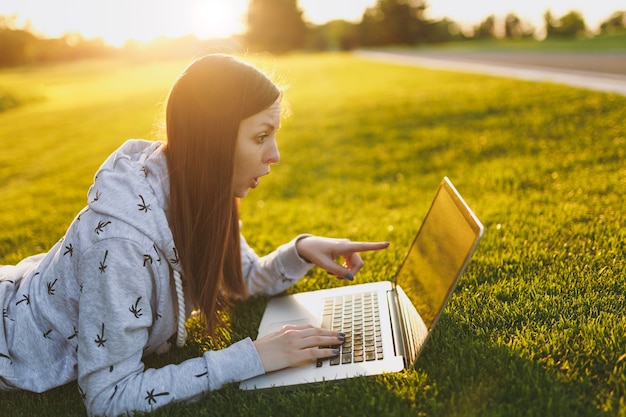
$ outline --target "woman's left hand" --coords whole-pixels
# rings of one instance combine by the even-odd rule
[[[266,335],[253,342],[266,372],[282,369],[318,359],[327,358],[338,355],[336,347],[344,342],[345,334],[330,330],[306,325],[287,325],[278,330]]]
[[[359,254],[361,252],[385,249],[389,246],[389,242],[353,242],[347,239],[328,238],[315,236],[308,236],[298,240],[296,246],[297,250],[301,257],[314,264],[324,269],[331,274],[344,279],[353,280],[356,273],[361,269],[364,264]],[[343,265],[338,264],[336,261],[339,257],[344,259]]]

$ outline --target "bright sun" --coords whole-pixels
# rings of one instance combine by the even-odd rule
[[[149,41],[162,36],[169,37],[179,37],[191,33],[202,39],[218,37],[226,37],[244,32],[243,18],[248,0],[129,0],[57,0],[53,2],[37,0],[19,0],[11,9],[0,4],[0,15],[18,15],[17,24],[28,24],[38,33],[44,36],[59,37],[67,33],[80,33],[87,38],[101,37],[110,45],[121,46],[128,40]],[[67,14],[66,10],[73,11]]]

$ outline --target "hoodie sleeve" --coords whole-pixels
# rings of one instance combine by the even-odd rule
[[[191,400],[211,390],[217,389],[227,383],[243,380],[264,373],[261,362],[250,338],[240,341],[223,350],[205,352],[202,357],[190,359],[175,365],[170,365],[157,369],[145,369],[142,358],[148,342],[152,324],[158,317],[155,307],[155,275],[159,270],[144,264],[142,252],[135,242],[122,239],[108,239],[100,242],[84,253],[78,265],[78,275],[82,277],[79,320],[78,379],[79,389],[89,415],[116,415],[141,411],[150,411],[171,402]]]
[[[243,274],[249,295],[256,295],[260,294],[273,295],[280,293],[301,279],[314,265],[307,262],[299,255],[296,248],[296,244],[298,240],[311,235],[302,234],[298,236],[291,241],[278,247],[275,251],[260,258],[247,243],[243,235],[241,238],[241,253]]]

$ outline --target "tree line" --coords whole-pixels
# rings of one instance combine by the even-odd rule
[[[375,5],[365,10],[359,23],[352,23],[340,20],[329,22],[323,25],[313,25],[306,22],[296,0],[250,0],[246,18],[247,31],[237,39],[202,41],[190,36],[174,40],[162,39],[151,44],[150,48],[131,41],[122,48],[115,48],[106,44],[102,39],[86,39],[78,34],[68,34],[60,38],[51,39],[38,37],[27,28],[18,28],[15,24],[15,17],[0,17],[0,67],[46,63],[86,58],[118,56],[124,54],[135,56],[148,53],[173,54],[199,48],[242,47],[248,50],[258,50],[280,53],[296,50],[322,50],[335,49],[348,50],[359,47],[376,47],[398,45],[406,46],[478,39],[501,38],[515,39],[536,37],[538,29],[530,26],[512,13],[504,17],[489,16],[472,28],[469,32],[450,19],[432,20],[426,19],[427,2],[423,0],[378,0]],[[549,10],[544,14],[545,38],[575,38],[588,35],[588,29],[582,15],[575,10],[556,18]],[[600,25],[600,32],[605,33],[626,30],[626,11],[616,11]]]
[[[302,18],[302,13],[297,4],[297,0],[251,0],[247,20],[248,31],[244,36],[247,46],[255,49],[279,52],[297,49],[340,49],[347,50],[359,47],[378,47],[396,45],[408,46],[492,38],[522,39],[539,37],[541,28],[535,28],[523,21],[512,12],[499,20],[495,15],[488,16],[469,31],[465,30],[457,23],[449,19],[431,20],[426,17],[427,0],[378,0],[375,5],[366,9],[359,23],[335,21],[319,26],[306,25]],[[590,32],[581,13],[575,11],[571,11],[560,17],[553,16],[548,9],[544,15],[545,39],[564,38],[576,38],[589,36]],[[626,11],[616,11],[601,24],[599,29],[602,34],[626,30]],[[280,9],[281,18],[289,19],[289,23],[278,24],[276,9]]]

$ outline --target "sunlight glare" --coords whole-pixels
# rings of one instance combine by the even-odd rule
[[[226,37],[243,32],[243,25],[241,21],[240,12],[234,7],[233,3],[216,0],[207,0],[194,2],[193,8],[194,12],[192,18],[193,33],[199,38]]]

